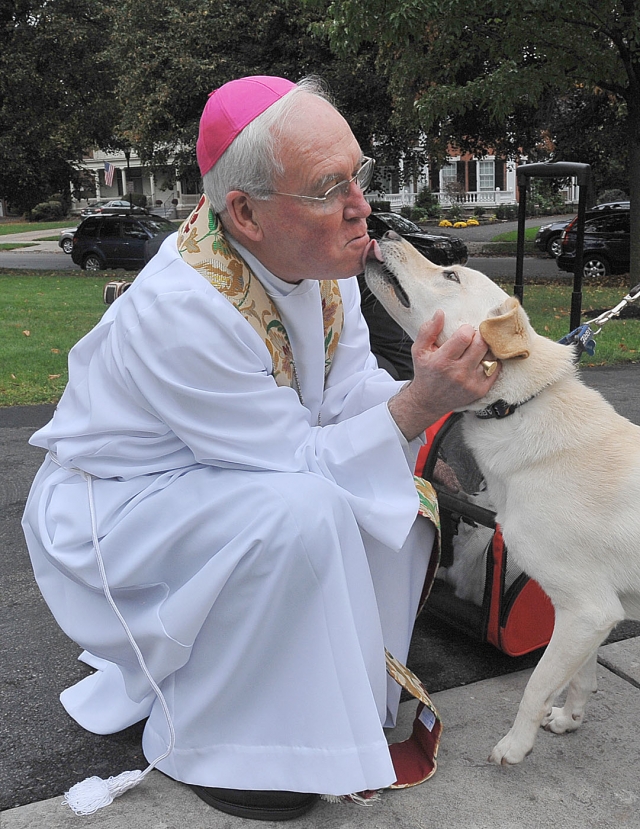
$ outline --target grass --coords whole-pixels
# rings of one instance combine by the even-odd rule
[[[571,281],[566,281],[562,284],[540,284],[524,286],[524,306],[535,330],[550,339],[559,340],[570,331],[570,309],[573,286]],[[624,319],[614,318],[605,324],[596,338],[597,347],[593,357],[583,354],[581,361],[582,366],[611,365],[640,361],[640,319]],[[617,305],[628,292],[628,287],[624,285],[622,279],[613,277],[608,284],[591,284],[583,285],[582,305],[584,322]],[[513,293],[513,282],[500,285],[508,293]]]
[[[18,233],[43,230],[54,229],[77,226],[80,218],[66,219],[48,222],[0,222],[0,236]],[[52,238],[57,239],[57,237]]]
[[[493,237],[492,241],[497,242],[517,242],[518,232],[519,231],[516,230],[500,234]],[[534,241],[538,230],[541,225],[539,226],[525,228],[525,241]]]
[[[67,358],[70,348],[97,323],[106,310],[103,300],[103,290],[105,283],[115,278],[122,278],[122,272],[104,272],[88,275],[83,272],[0,270],[0,405],[5,406],[56,403],[67,383]],[[569,331],[571,284],[524,285],[524,304],[536,331],[557,341]],[[615,320],[606,323],[597,339],[595,358],[582,357],[582,365],[604,365],[640,361],[640,320]],[[589,285],[584,288],[583,309],[594,311],[614,307],[628,291],[619,280],[617,285]],[[512,284],[502,288],[512,294]]]
[[[103,300],[103,285],[115,277],[115,273],[102,272],[98,275],[87,276],[82,272],[0,270],[0,404],[4,406],[41,404],[57,402],[67,382],[67,358],[70,348],[96,324],[106,310]]]

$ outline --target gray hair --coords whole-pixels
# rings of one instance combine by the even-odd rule
[[[272,193],[274,177],[284,175],[284,166],[278,152],[278,144],[289,116],[296,105],[297,98],[302,93],[312,94],[334,105],[328,87],[319,77],[309,76],[299,81],[294,88],[247,125],[234,140],[214,165],[203,177],[203,189],[216,213],[223,213],[226,209],[226,195],[233,190],[241,190],[256,199],[266,199]]]

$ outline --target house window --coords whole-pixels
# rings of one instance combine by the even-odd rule
[[[480,191],[493,191],[495,188],[495,169],[494,160],[489,161],[478,161],[478,186]]]
[[[446,192],[447,190],[447,185],[455,185],[457,182],[457,162],[447,162],[442,169],[442,190]]]

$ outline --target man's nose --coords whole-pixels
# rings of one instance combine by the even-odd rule
[[[372,209],[369,203],[366,199],[362,190],[354,180],[351,184],[349,196],[345,205],[344,214],[345,219],[358,218],[366,218],[371,214]]]

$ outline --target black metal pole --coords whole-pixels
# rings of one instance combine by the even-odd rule
[[[126,161],[127,169],[127,187],[129,195],[129,214],[131,214],[133,205],[132,199],[132,195],[130,173],[130,150],[125,150],[124,153]]]
[[[584,185],[580,186],[577,226],[576,249],[575,253],[573,291],[571,298],[570,325],[570,331],[573,331],[580,326],[582,298],[583,268],[584,230],[584,222],[586,209],[587,193],[588,187]]]
[[[518,299],[522,306],[524,298],[524,280],[523,276],[524,260],[525,227],[526,211],[526,204],[528,185],[528,180],[523,176],[517,178],[519,197],[518,228],[517,240],[516,261],[516,269],[514,289],[514,294]]]

